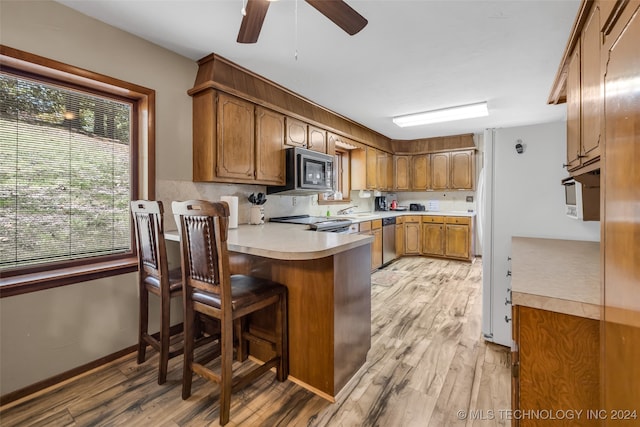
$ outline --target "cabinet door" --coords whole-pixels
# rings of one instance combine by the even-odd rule
[[[387,168],[387,154],[383,152],[378,151],[377,154],[377,166],[376,164],[377,170],[376,176],[377,184],[377,189],[382,190],[387,190],[387,176],[386,172]]]
[[[469,259],[469,225],[445,224],[445,256],[458,258]]]
[[[217,148],[217,176],[223,178],[230,178],[242,181],[253,181],[255,177],[254,161],[255,157],[254,144],[254,105],[248,102],[235,97],[220,93],[218,97],[217,113],[218,117],[217,129],[218,133]]]
[[[474,151],[468,151],[454,152],[450,153],[450,162],[451,174],[449,188],[461,190],[474,190]]]
[[[440,256],[444,255],[444,224],[440,223],[422,223],[422,253],[426,255],[436,255]]]
[[[449,188],[449,153],[435,153],[431,155],[431,188],[435,190],[444,190]]]
[[[580,41],[579,39],[568,67],[566,87],[567,97],[567,169],[570,171],[580,166],[579,158],[581,129],[581,96],[580,83],[581,79],[580,72]]]
[[[431,186],[430,154],[423,154],[421,155],[415,155],[411,157],[412,167],[411,166],[412,173],[412,190],[428,190]]]
[[[388,191],[392,191],[394,187],[393,185],[394,181],[394,173],[393,156],[390,154],[385,153],[386,161],[386,188]]]
[[[307,148],[307,124],[299,120],[287,116],[285,120],[286,126],[285,144],[291,146],[298,147]]]
[[[420,228],[421,230],[420,223],[405,223],[404,226],[405,227],[404,232],[405,244],[404,251],[406,255],[419,255],[421,251],[420,244]]]
[[[374,241],[372,245],[371,260],[371,264],[372,270],[379,268],[382,264],[382,254],[383,246],[382,233],[382,229],[375,229],[370,232],[374,237]]]
[[[365,190],[367,185],[367,173],[366,154],[366,150],[358,148],[351,151],[350,158],[351,190]]]
[[[410,166],[411,156],[393,156],[394,162],[394,190],[410,190]]]
[[[519,426],[564,425],[597,426],[602,424],[596,417],[587,417],[586,412],[595,408],[602,408],[599,393],[599,359],[600,326],[597,320],[515,305],[514,310],[517,317],[517,328],[514,332],[514,338],[518,352],[518,365],[514,372],[517,385],[512,391],[519,393],[513,400],[516,406],[512,409],[525,412],[547,410],[551,408],[568,408],[584,411],[579,422],[545,421],[521,418]],[[637,425],[632,422],[624,425]]]
[[[262,183],[276,185],[285,185],[285,153],[283,147],[285,131],[285,120],[284,115],[275,112],[261,107],[256,107],[256,179]]]
[[[580,163],[584,165],[599,157],[600,153],[599,146],[601,138],[601,123],[602,105],[600,61],[600,48],[601,44],[600,31],[600,7],[594,3],[593,9],[583,30],[581,42],[581,142]]]
[[[396,256],[400,256],[404,255],[404,224],[396,224],[395,231],[396,231],[395,240],[395,246]]]
[[[366,146],[366,189],[377,189],[377,173],[378,171],[377,166],[377,157],[378,151],[375,149]]]
[[[308,149],[319,152],[323,153],[327,153],[327,134],[325,130],[309,125],[308,128]]]

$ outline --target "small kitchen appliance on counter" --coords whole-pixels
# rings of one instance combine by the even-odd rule
[[[374,207],[375,211],[387,211],[388,209],[386,201],[386,197],[382,196],[376,196],[375,199],[374,203]]]
[[[426,211],[425,205],[417,203],[411,203],[409,207],[409,210],[412,211]]]

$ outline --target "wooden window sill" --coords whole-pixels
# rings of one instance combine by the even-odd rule
[[[121,259],[99,262],[83,265],[49,270],[7,277],[2,277],[0,272],[0,298],[18,295],[61,286],[133,272],[138,270],[138,262],[136,257],[126,257]]]

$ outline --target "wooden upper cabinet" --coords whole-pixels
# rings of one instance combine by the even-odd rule
[[[285,135],[285,144],[289,146],[307,148],[307,124],[301,121],[287,116],[285,119],[286,130]]]
[[[580,67],[580,46],[579,39],[569,64],[567,76],[567,168],[570,172],[580,166],[579,158],[581,131],[581,112]]]
[[[256,140],[256,179],[264,183],[273,183],[273,185],[285,185],[285,153],[283,148],[285,135],[285,116],[279,113],[258,106],[256,109],[256,130],[255,134]]]
[[[366,189],[369,189],[373,190],[378,188],[377,179],[377,175],[378,171],[377,164],[378,150],[370,147],[366,147]]]
[[[232,179],[240,181],[253,181],[255,177],[254,159],[255,155],[254,146],[254,104],[223,93],[219,93],[217,105],[217,162],[216,173],[218,177]]]
[[[323,153],[327,153],[327,132],[323,129],[310,125],[308,125],[308,149],[319,152]]]
[[[401,156],[393,156],[394,166],[394,190],[410,190],[410,172],[411,156],[399,155]]]
[[[342,142],[343,138],[338,135],[334,134],[330,132],[327,132],[327,154],[331,155],[335,155],[336,150],[336,146]]]
[[[421,155],[414,155],[411,160],[412,182],[412,190],[426,190],[431,188],[431,179],[430,154],[423,154]]]
[[[386,189],[391,192],[394,188],[394,171],[393,156],[390,154],[386,154],[386,184],[387,182]]]
[[[449,188],[449,153],[435,153],[431,155],[431,188],[434,190],[445,190]]]
[[[350,156],[351,190],[365,190],[367,185],[367,177],[366,150],[359,148],[351,151]]]
[[[601,126],[602,103],[600,61],[601,38],[600,33],[600,8],[598,4],[594,4],[593,9],[583,29],[580,48],[581,52],[581,132],[580,163],[584,165],[589,163],[600,156]]]
[[[474,151],[472,150],[465,151],[451,152],[449,159],[451,174],[449,187],[452,189],[463,190],[474,190],[474,175],[475,171],[474,164]]]

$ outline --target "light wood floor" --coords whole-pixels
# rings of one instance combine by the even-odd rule
[[[372,275],[372,346],[365,365],[340,393],[336,403],[332,404],[291,382],[279,383],[268,373],[256,383],[232,395],[230,426],[474,426],[509,425],[509,421],[498,412],[510,409],[510,365],[508,349],[481,340],[481,264],[408,257],[399,260]],[[181,400],[182,357],[170,361],[167,384],[157,386],[157,355],[153,354],[143,365],[137,365],[133,354],[58,386],[0,408],[0,426],[56,425],[190,426],[218,425],[218,386],[194,376],[191,399]],[[459,411],[475,414],[476,420],[461,418]]]

